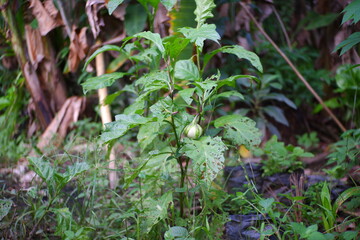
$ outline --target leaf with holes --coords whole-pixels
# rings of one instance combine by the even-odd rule
[[[215,120],[214,125],[216,128],[220,127],[224,127],[225,131],[223,137],[231,141],[235,144],[240,145],[245,145],[249,149],[256,145],[260,144],[261,140],[261,134],[258,128],[255,127],[256,123],[252,120],[250,118],[244,117],[240,115],[230,115],[224,116],[219,118]]]
[[[220,137],[212,138],[208,136],[205,136],[197,140],[186,138],[184,140],[185,145],[181,148],[180,152],[184,154],[192,160],[193,169],[195,173],[198,177],[200,181],[205,183],[209,187],[217,175],[222,169],[224,164],[224,153],[227,148],[222,141]]]

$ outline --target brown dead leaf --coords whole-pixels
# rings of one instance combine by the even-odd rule
[[[160,4],[156,13],[154,20],[154,32],[158,33],[163,37],[164,37],[168,35],[167,31],[169,28],[170,27],[168,23],[170,19],[168,15],[168,12],[165,7],[161,4]]]
[[[72,123],[76,122],[78,120],[80,113],[84,111],[85,105],[85,97],[78,97],[74,96],[67,99],[60,110],[56,115],[45,131],[41,136],[37,145],[38,149],[44,150],[46,146],[52,145],[59,146],[62,142],[66,135]]]
[[[105,25],[103,19],[98,17],[98,14],[99,10],[105,7],[105,1],[103,0],[88,0],[86,3],[86,13],[88,17],[88,20],[95,40],[100,32],[100,27]]]
[[[73,27],[72,33],[71,34],[71,38],[70,51],[68,59],[69,63],[69,68],[71,72],[75,72],[76,71],[81,60],[85,58],[89,48],[87,37],[86,35],[87,27],[85,27],[80,30]]]
[[[40,0],[30,0],[30,7],[32,10],[33,15],[36,17],[41,35],[44,36],[53,29],[59,26],[63,25],[63,23],[60,15],[58,11],[51,0],[45,0],[43,4]]]
[[[39,29],[33,29],[30,25],[26,25],[25,28],[25,35],[30,61],[34,68],[36,69],[38,68],[38,64],[44,59],[45,55],[44,44]]]

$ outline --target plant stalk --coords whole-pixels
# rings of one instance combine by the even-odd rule
[[[111,122],[112,118],[111,114],[110,107],[109,105],[105,105],[105,98],[108,96],[107,89],[105,86],[105,88],[99,89],[98,92],[100,108],[100,113],[103,126],[107,123]],[[116,167],[115,160],[116,160],[115,151],[113,147],[111,146],[109,157],[109,170],[110,168],[109,177],[109,184],[111,189],[113,189],[117,186],[118,178],[116,171],[115,172]],[[105,64],[104,55],[105,54],[101,53],[97,55],[95,59],[96,63],[96,70],[97,76],[102,76],[105,72]],[[108,144],[106,148],[110,147]],[[100,44],[101,44],[99,40],[98,42]]]

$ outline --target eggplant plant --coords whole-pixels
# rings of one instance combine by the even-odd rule
[[[249,149],[261,142],[261,135],[253,120],[238,114],[231,114],[216,118],[213,113],[216,107],[216,102],[220,97],[243,96],[237,91],[218,91],[227,86],[234,87],[238,78],[257,80],[255,76],[247,75],[235,75],[221,80],[221,72],[207,77],[203,70],[214,55],[220,52],[236,55],[240,59],[248,60],[258,71],[262,73],[262,65],[257,55],[237,45],[220,47],[210,52],[204,53],[204,42],[209,40],[219,44],[220,37],[214,24],[207,24],[206,20],[213,16],[211,12],[215,6],[212,0],[197,0],[195,12],[197,27],[181,27],[176,35],[161,38],[159,34],[148,31],[138,33],[123,40],[121,46],[107,45],[100,48],[87,59],[86,66],[100,53],[107,51],[115,51],[128,58],[135,65],[127,72],[117,72],[87,79],[83,84],[84,92],[111,86],[118,79],[129,74],[133,82],[114,94],[110,95],[111,99],[126,92],[136,99],[120,114],[115,116],[115,121],[107,124],[100,137],[102,143],[111,145],[129,133],[136,133],[140,154],[136,168],[126,168],[122,189],[128,189],[138,184],[137,200],[134,205],[136,210],[132,215],[139,227],[136,235],[140,238],[145,235],[156,237],[150,233],[161,224],[168,226],[167,237],[171,233],[175,226],[191,228],[190,235],[195,236],[198,231],[210,231],[209,216],[214,214],[209,206],[213,189],[213,181],[222,169],[224,165],[226,151],[233,146],[245,145]],[[180,54],[189,45],[194,48],[194,55],[187,59],[180,59]],[[202,225],[208,227],[194,227],[189,217],[194,215],[203,217]],[[200,205],[200,211],[193,211],[195,207]],[[148,183],[153,187],[145,188]]]

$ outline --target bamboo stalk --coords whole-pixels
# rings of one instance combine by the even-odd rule
[[[308,82],[298,70],[292,62],[268,35],[255,18],[244,3],[240,2],[241,5],[259,30],[264,36],[284,59],[292,69],[298,77],[304,84],[306,87],[312,94],[320,104],[334,121],[342,131],[346,132],[346,129],[336,116],[333,113],[326,105],[322,99],[315,91]]]
[[[104,104],[105,98],[106,98],[108,94],[107,92],[107,88],[103,88],[98,90],[99,101],[100,105],[100,114],[103,126],[104,125],[112,121],[111,111],[110,110],[110,106]],[[116,168],[115,160],[116,160],[115,152],[113,148],[111,146],[109,157],[109,166],[108,166],[110,170],[109,175],[109,184],[111,189],[114,189],[116,186],[118,181],[118,177],[116,171],[114,171]],[[96,70],[97,76],[99,76],[105,74],[105,66],[104,55],[105,54],[101,53],[97,55],[95,59],[96,63]],[[105,147],[108,148],[109,146]],[[102,43],[97,43],[100,44]]]

